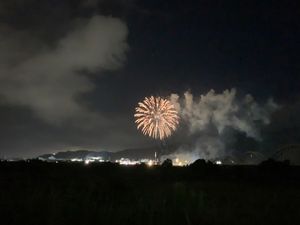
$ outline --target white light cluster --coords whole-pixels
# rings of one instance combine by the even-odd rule
[[[145,164],[149,166],[157,165],[158,163],[158,161],[157,160],[147,159],[135,160],[131,160],[127,158],[120,158],[122,159],[115,160],[115,162],[121,165],[127,165],[125,166],[136,165]]]
[[[120,159],[115,161],[115,162],[120,164],[121,165],[136,165],[142,163],[139,161],[131,160],[127,158],[122,158]]]
[[[214,164],[221,165],[222,165],[222,161],[218,160],[214,162],[216,163]]]
[[[74,162],[81,162],[84,161],[80,158],[73,158],[69,161]]]
[[[84,162],[87,166],[89,163],[96,162],[105,162],[105,160],[101,157],[86,157],[84,161]]]

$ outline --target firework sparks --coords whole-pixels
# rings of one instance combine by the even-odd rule
[[[178,113],[175,108],[173,104],[168,100],[160,97],[156,97],[151,96],[150,98],[146,97],[143,101],[138,103],[138,107],[135,108],[136,112],[133,116],[136,118],[135,122],[137,125],[137,129],[140,129],[144,135],[148,135],[150,137],[161,140],[171,135],[173,131],[175,131],[179,122],[179,118]]]

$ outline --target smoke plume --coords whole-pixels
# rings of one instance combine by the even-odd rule
[[[271,115],[279,106],[271,99],[262,104],[257,103],[251,95],[247,95],[241,98],[237,95],[236,89],[226,90],[222,93],[216,93],[213,89],[206,94],[195,98],[190,92],[185,92],[183,98],[176,94],[171,94],[170,99],[180,113],[182,122],[187,127],[189,135],[193,140],[191,147],[180,147],[176,154],[186,153],[191,158],[196,158],[213,159],[223,157],[234,149],[227,149],[235,140],[236,134],[244,135],[246,138],[261,142],[262,138],[260,131],[261,127],[269,124]]]

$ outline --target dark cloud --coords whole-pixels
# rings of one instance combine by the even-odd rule
[[[25,1],[4,1],[0,3],[0,15],[2,22],[0,20],[0,79],[1,83],[0,92],[2,109],[3,113],[8,109],[18,119],[20,124],[13,123],[6,131],[10,131],[9,140],[2,140],[2,148],[6,155],[16,154],[18,147],[24,156],[33,153],[36,149],[42,150],[67,145],[84,146],[88,141],[92,146],[93,140],[100,140],[92,134],[101,133],[104,140],[109,124],[111,124],[109,119],[103,117],[100,112],[95,112],[89,107],[88,101],[82,101],[83,94],[94,91],[95,85],[88,75],[103,76],[105,71],[115,70],[121,68],[126,58],[126,54],[129,47],[127,43],[128,30],[125,22],[120,19],[109,16],[95,15],[96,9],[89,16],[79,12],[78,7],[84,2],[60,1]],[[87,138],[75,138],[88,130],[93,133]],[[22,136],[18,130],[19,125],[28,131]],[[54,12],[52,8],[58,8],[62,11]],[[9,115],[5,113],[2,118],[5,120]],[[75,135],[70,133],[72,129],[76,129]],[[31,118],[25,119],[24,114]],[[100,133],[99,129],[107,130]],[[64,137],[59,138],[58,132]]]
[[[300,98],[298,97],[295,102],[286,103],[280,107],[281,108],[272,115],[272,123],[262,131],[265,135],[263,144],[262,149],[269,155],[271,155],[278,150],[283,147],[292,144],[298,144],[300,139]]]
[[[44,48],[33,54],[27,53],[26,45],[22,44],[24,40],[17,32],[11,31],[10,35],[16,38],[7,40],[8,36],[0,37],[1,41],[5,47],[1,50],[2,58],[6,58],[7,54],[13,53],[12,58],[7,61],[6,59],[0,62],[2,65],[0,78],[1,82],[1,93],[5,100],[11,103],[30,106],[37,115],[48,122],[58,123],[69,118],[73,118],[77,120],[77,124],[83,118],[86,124],[89,117],[97,117],[91,112],[85,108],[76,100],[76,96],[83,93],[93,91],[94,85],[87,77],[80,73],[80,71],[86,71],[94,73],[103,70],[109,70],[119,68],[125,57],[125,53],[128,48],[126,43],[127,31],[126,25],[118,19],[100,16],[95,16],[90,19],[80,21],[78,26],[64,37],[59,40],[55,48]],[[25,55],[18,56],[18,51]],[[28,44],[34,46],[35,42]],[[11,62],[16,62],[12,66]]]

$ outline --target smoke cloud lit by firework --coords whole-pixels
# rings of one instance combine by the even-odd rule
[[[252,139],[259,142],[263,138],[260,133],[261,127],[270,124],[270,118],[272,113],[279,107],[271,98],[262,104],[257,103],[250,94],[243,97],[238,96],[235,88],[223,91],[223,93],[217,93],[213,90],[198,97],[188,91],[182,96],[173,93],[169,98],[179,112],[181,117],[182,123],[184,123],[189,131],[189,135],[193,137],[193,142],[191,146],[187,147],[180,147],[174,154],[192,160],[197,158],[212,159],[219,158],[238,150],[240,149],[227,149],[234,141],[237,134],[243,135],[248,139]],[[181,156],[185,154],[187,156]]]

